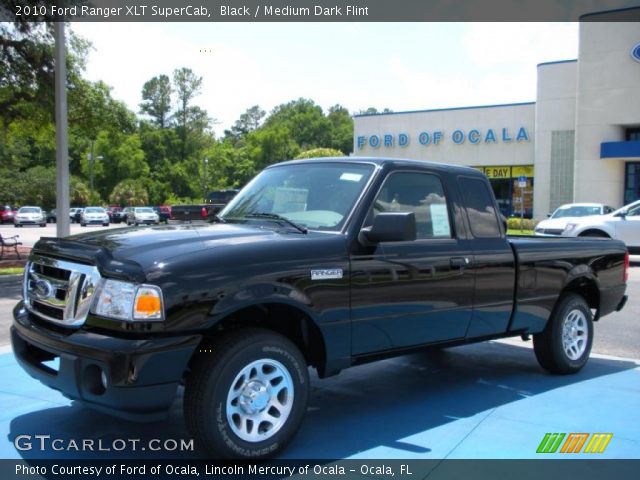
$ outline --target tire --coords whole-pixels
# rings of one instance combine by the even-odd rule
[[[575,373],[582,369],[588,360],[593,340],[593,323],[591,311],[584,298],[578,294],[570,293],[562,296],[557,303],[544,331],[533,336],[534,350],[539,364],[548,371],[555,374],[568,374]]]
[[[255,459],[271,457],[284,448],[299,429],[306,410],[309,387],[308,369],[304,358],[296,346],[285,337],[268,330],[252,328],[239,330],[220,338],[210,352],[198,353],[185,385],[184,412],[187,427],[198,445],[208,453],[220,458]]]
[[[43,224],[40,224],[41,229],[42,228],[46,227],[46,223],[41,223]]]

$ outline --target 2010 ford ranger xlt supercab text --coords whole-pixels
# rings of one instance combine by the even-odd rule
[[[624,307],[629,258],[624,243],[610,239],[507,238],[488,179],[475,169],[420,161],[355,158],[327,158],[287,162],[268,167],[249,183],[210,224],[113,229],[61,238],[42,238],[33,249],[25,270],[23,298],[15,308],[11,342],[20,365],[33,377],[71,398],[113,415],[140,420],[160,420],[174,401],[179,385],[184,384],[184,415],[189,431],[204,450],[218,457],[253,458],[272,457],[291,440],[303,420],[309,394],[309,365],[322,377],[333,375],[350,366],[423,348],[444,347],[504,337],[533,335],[535,355],[544,370],[562,375],[579,371],[588,360],[594,335],[593,321]]]

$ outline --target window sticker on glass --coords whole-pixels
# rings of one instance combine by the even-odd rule
[[[450,230],[449,220],[447,212],[447,208],[446,204],[431,204],[430,207],[431,217],[433,232],[433,237],[449,237],[451,233]]]
[[[280,213],[302,211],[306,210],[308,191],[307,189],[281,187],[276,188],[272,211],[274,213]]]
[[[363,176],[362,174],[345,172],[340,176],[340,180],[347,181],[355,182],[359,182],[362,178]]]

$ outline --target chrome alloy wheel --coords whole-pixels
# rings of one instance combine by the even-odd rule
[[[588,341],[588,329],[586,316],[581,310],[575,309],[567,313],[563,322],[562,329],[562,343],[565,353],[569,359],[576,360],[580,358],[586,349]]]
[[[259,442],[268,439],[278,432],[286,422],[291,412],[294,399],[294,390],[291,376],[283,364],[275,360],[265,358],[253,362],[245,366],[236,376],[227,395],[226,414],[229,425],[235,434],[244,441],[251,442]]]

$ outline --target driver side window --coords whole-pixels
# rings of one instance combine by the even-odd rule
[[[441,181],[438,177],[432,174],[412,172],[398,172],[392,174],[387,178],[374,203],[367,217],[365,226],[371,226],[376,215],[383,212],[411,212],[415,214],[417,239],[452,238],[448,209]]]

